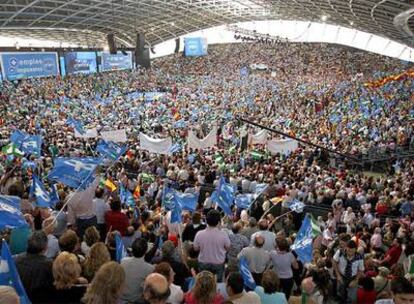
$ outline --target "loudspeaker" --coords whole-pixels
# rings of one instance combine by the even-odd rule
[[[135,53],[135,59],[136,65],[137,67],[146,68],[150,68],[150,52],[148,47],[145,47],[145,34],[142,33],[138,33],[137,36],[136,46]]]
[[[143,51],[145,47],[145,34],[143,33],[138,33],[137,36],[136,45],[136,49],[140,51]]]
[[[107,40],[110,54],[117,54],[117,50],[115,42],[115,38],[114,33],[109,33],[107,36]]]
[[[137,68],[139,67],[144,68],[150,68],[151,64],[150,63],[150,53],[148,48],[146,48],[142,51],[136,50],[135,55],[135,60]]]
[[[180,45],[180,38],[176,38],[178,39],[175,39],[175,45],[176,43],[174,53],[179,53]]]

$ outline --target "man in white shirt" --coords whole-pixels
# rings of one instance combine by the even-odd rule
[[[97,188],[95,192],[95,198],[93,199],[93,203],[95,206],[95,210],[97,221],[97,228],[100,233],[101,241],[104,241],[106,237],[106,229],[105,218],[104,216],[106,212],[110,210],[109,204],[102,198],[104,193],[103,189],[99,188]]]
[[[356,300],[356,294],[358,286],[358,279],[363,276],[364,268],[364,264],[363,257],[356,252],[357,248],[356,243],[352,240],[348,241],[345,253],[339,250],[334,254],[333,261],[338,265],[335,268],[335,270],[338,282],[338,294],[341,299],[341,303],[354,303]]]
[[[267,220],[263,219],[259,221],[258,225],[260,230],[252,235],[251,238],[250,245],[254,245],[255,240],[256,236],[260,236],[259,235],[263,237],[265,241],[263,247],[266,251],[270,252],[275,249],[276,241],[276,234],[268,230],[268,226],[269,224]]]

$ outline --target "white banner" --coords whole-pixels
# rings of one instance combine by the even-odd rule
[[[83,138],[85,139],[90,138],[94,138],[98,137],[98,133],[96,128],[92,128],[90,129],[85,129],[85,133],[83,135],[79,133],[78,132],[76,129],[74,129],[74,133],[76,138]]]
[[[140,148],[144,150],[146,150],[152,153],[161,154],[166,154],[168,155],[172,146],[172,141],[171,137],[166,138],[164,139],[160,139],[152,138],[143,133],[139,133],[140,143]]]
[[[126,130],[124,129],[120,129],[122,130],[103,131],[100,134],[103,139],[107,141],[120,142],[125,142],[127,141]]]
[[[189,131],[187,142],[188,146],[188,148],[197,149],[205,149],[216,146],[217,144],[217,129],[218,128],[214,127],[213,128],[207,136],[203,139],[199,139],[193,131]]]
[[[268,149],[273,155],[278,153],[285,154],[285,155],[290,153],[294,151],[298,148],[298,143],[296,140],[290,139],[285,139],[283,140],[272,140],[268,141],[267,146]]]
[[[262,144],[266,144],[267,142],[267,137],[268,133],[267,130],[264,129],[253,135],[251,134],[249,134],[249,139],[248,141],[249,145]]]

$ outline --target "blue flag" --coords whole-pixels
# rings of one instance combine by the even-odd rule
[[[21,199],[18,197],[14,196],[0,195],[0,230],[6,228],[10,228],[10,229],[29,226],[28,225],[20,209],[20,205]]]
[[[2,242],[1,254],[0,267],[0,285],[4,285],[13,287],[18,295],[20,299],[20,304],[29,304],[31,303],[27,295],[20,278],[10,251],[7,243],[4,239]]]
[[[171,202],[171,206],[170,204],[171,210],[171,223],[181,223],[182,219],[181,216],[182,212],[182,208],[179,202],[175,197],[175,194],[172,195],[174,195],[174,199]]]
[[[130,206],[135,206],[135,201],[133,196],[132,193],[121,184],[120,189],[120,199],[122,204],[126,204]]]
[[[107,157],[113,160],[116,160],[121,156],[128,150],[127,146],[121,146],[111,141],[100,140],[97,145],[96,149],[102,156]]]
[[[116,248],[116,260],[119,264],[121,261],[121,260],[127,256],[127,254],[126,250],[122,241],[122,239],[119,233],[118,232],[115,236]]]
[[[304,203],[296,199],[295,199],[288,203],[288,205],[289,209],[293,211],[298,213],[302,213],[304,209],[305,205]]]
[[[267,190],[267,189],[269,185],[266,183],[259,183],[261,184],[257,184],[255,188],[255,193],[259,195],[262,193],[266,190]]]
[[[180,205],[183,210],[188,210],[194,212],[196,209],[197,204],[198,200],[198,194],[192,193],[182,193],[178,191],[174,190],[172,190],[174,193],[174,198]]]
[[[83,126],[81,122],[77,120],[72,118],[68,118],[66,121],[66,124],[73,127],[79,134],[84,135],[85,133],[84,127]]]
[[[10,138],[10,141],[15,144],[18,149],[22,151],[26,154],[32,154],[37,156],[41,156],[42,137],[39,135],[31,135],[26,133],[19,130],[15,130],[12,134]]]
[[[230,184],[225,182],[224,177],[221,177],[220,180],[219,184],[216,190],[213,192],[211,197],[213,202],[217,204],[224,212],[225,214],[230,215],[232,214],[231,207],[234,201],[235,197],[235,190],[234,186]]]
[[[170,155],[175,153],[183,151],[182,150],[182,146],[180,144],[176,143],[172,145],[168,152]]]
[[[54,184],[52,185],[51,186],[51,191],[49,193],[50,200],[50,204],[51,206],[55,206],[60,200],[60,198],[57,190],[57,186],[58,185]]]
[[[297,254],[299,259],[303,264],[308,263],[312,261],[312,248],[313,234],[310,216],[307,214],[299,230],[296,238],[292,248]]]
[[[166,185],[163,186],[162,199],[162,207],[163,205],[165,209],[170,210],[171,210],[171,206],[173,198],[173,189],[172,189]]]
[[[45,189],[43,184],[42,183],[36,175],[33,175],[32,180],[32,185],[30,191],[29,197],[31,198],[35,198],[36,200],[36,206],[41,207],[50,207],[51,203],[51,201],[50,197],[48,193]]]
[[[239,267],[242,278],[243,276],[244,286],[251,290],[253,290],[256,288],[256,284],[251,272],[249,268],[248,262],[246,258],[242,256],[239,261]]]
[[[78,188],[81,190],[85,190],[94,179],[94,172],[98,165],[102,162],[102,158],[54,158],[54,166],[48,175],[48,179],[56,181],[73,188]]]
[[[247,194],[240,194],[235,197],[235,204],[238,208],[243,209],[250,209],[251,206],[254,200],[257,196],[254,194],[249,193]]]

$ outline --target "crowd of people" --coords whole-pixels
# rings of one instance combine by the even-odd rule
[[[209,46],[209,56],[190,58],[177,54],[154,60],[151,69],[2,82],[0,98],[0,147],[10,145],[10,137],[15,130],[41,135],[43,139],[41,155],[20,155],[2,150],[0,166],[0,195],[18,196],[27,226],[1,231],[7,241],[25,292],[32,303],[185,303],[194,304],[221,303],[414,303],[414,161],[400,159],[384,173],[374,175],[356,171],[341,163],[332,164],[322,147],[358,157],[369,157],[372,151],[401,148],[410,149],[414,144],[414,82],[410,77],[372,89],[365,84],[371,81],[410,69],[409,63],[343,47],[320,44],[285,43],[274,46],[249,43]],[[50,190],[53,184],[46,177],[54,165],[54,158],[96,156],[97,138],[86,139],[76,136],[72,125],[65,123],[70,118],[76,118],[86,127],[101,130],[126,129],[128,150],[121,157],[100,167],[93,182],[83,191],[57,183],[59,202],[50,207],[39,206],[30,193],[33,175],[37,175]],[[304,144],[287,154],[271,154],[264,145],[243,145],[243,134],[255,134],[260,130],[240,121],[241,117],[318,145],[319,149]],[[305,213],[289,211],[289,203],[299,200],[308,210],[323,210],[313,221],[321,232],[312,239],[312,260],[304,263],[294,246]],[[247,209],[232,205],[231,214],[225,214],[212,197],[222,178],[243,194],[254,194],[259,183],[268,185]],[[198,194],[197,210],[181,212],[179,223],[172,221],[172,212],[164,203],[164,191],[167,186],[184,193]],[[150,153],[140,148],[139,132],[158,138],[172,137],[179,149],[167,155]],[[197,151],[185,147],[190,129],[203,139],[214,126],[218,127],[217,146]],[[0,286],[0,303],[21,303],[13,287]],[[125,204],[118,193],[122,186],[135,194],[133,204]],[[246,261],[255,286],[247,286],[240,260]],[[128,255],[120,260],[117,255],[117,241],[120,237]],[[107,187],[107,179],[113,187]]]

